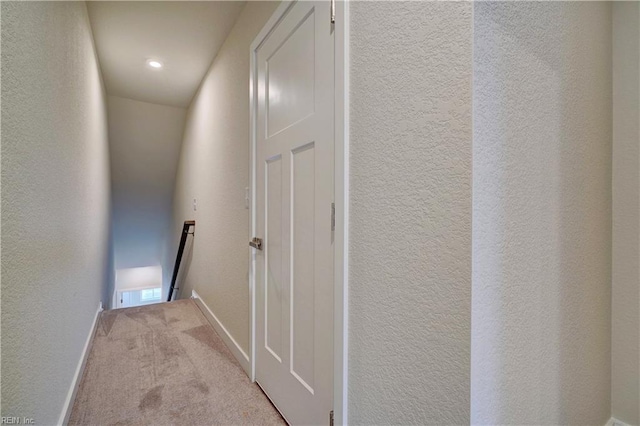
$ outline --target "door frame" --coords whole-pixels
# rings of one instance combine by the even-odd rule
[[[333,363],[334,367],[333,398],[334,422],[338,425],[347,425],[348,341],[348,271],[349,167],[349,99],[348,48],[349,34],[349,0],[335,0],[334,48],[334,71],[335,75],[334,106],[334,195],[336,223],[334,237],[334,345]],[[256,137],[257,115],[257,69],[256,52],[259,47],[292,6],[296,0],[283,0],[251,44],[250,49],[250,225],[250,238],[255,236],[257,222],[256,211],[256,164],[257,148]],[[255,254],[253,249],[249,249],[250,337],[250,379],[255,382],[256,374],[255,350],[256,306],[255,277]]]

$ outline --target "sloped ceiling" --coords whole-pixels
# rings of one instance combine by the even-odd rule
[[[217,52],[233,26],[245,3],[238,1],[89,1],[88,9],[97,51],[107,91],[109,95],[153,103],[179,107],[187,107]],[[146,64],[149,59],[159,60],[165,66],[157,71]]]

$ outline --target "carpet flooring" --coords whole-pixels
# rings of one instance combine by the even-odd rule
[[[106,311],[101,314],[87,363],[68,424],[77,425],[281,425],[286,424],[256,384],[251,382],[231,353],[192,300],[180,300],[175,302]]]

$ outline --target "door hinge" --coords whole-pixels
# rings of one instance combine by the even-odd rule
[[[332,232],[335,231],[336,222],[335,211],[335,203],[331,203],[331,230]]]
[[[329,426],[334,426],[334,412],[332,409],[329,414]]]
[[[330,20],[331,24],[335,24],[336,10],[335,0],[330,0]]]

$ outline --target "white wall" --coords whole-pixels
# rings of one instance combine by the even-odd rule
[[[160,266],[147,266],[149,267],[128,268],[118,270],[116,274],[116,286],[118,291],[127,290],[136,290],[158,288],[162,286],[162,270]]]
[[[186,114],[186,109],[143,102],[112,96],[108,96],[109,130],[113,200],[113,231],[115,268],[120,269],[162,265],[166,291],[171,276],[175,254],[171,245],[175,234],[171,233],[172,200]]]
[[[610,415],[611,263],[611,151],[612,147],[611,94],[611,5],[597,2],[477,2],[474,7],[473,277],[471,420],[473,424],[605,424]]]
[[[255,37],[277,6],[277,2],[248,2],[215,59],[189,109],[176,184],[173,234],[176,248],[184,220],[196,219],[195,238],[187,246],[183,265],[186,279],[180,285],[180,297],[190,297],[192,288],[196,291],[247,354],[249,349],[249,293],[248,270],[249,212],[245,207],[245,189],[249,183],[249,47]],[[192,209],[193,197],[197,199],[197,212]]]
[[[349,423],[354,424],[469,424],[469,411],[471,276],[471,165],[472,143],[471,111],[472,49],[472,4],[464,2],[352,2],[351,7],[350,78],[350,197],[349,358]]]
[[[105,98],[84,2],[2,2],[2,363],[2,416],[32,416],[38,424],[56,424],[59,418],[101,298],[107,287],[110,195],[107,130]]]
[[[613,254],[612,287],[612,383],[611,408],[613,417],[628,424],[640,425],[640,217],[640,24],[640,4],[636,2],[614,2],[613,7]]]

